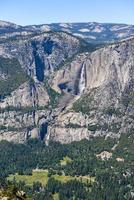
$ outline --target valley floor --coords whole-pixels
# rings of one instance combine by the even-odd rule
[[[44,186],[46,186],[50,177],[49,176],[48,170],[39,170],[37,171],[33,170],[32,175],[22,175],[14,174],[16,175],[11,175],[6,179],[12,182],[15,178],[16,182],[23,181],[27,184],[25,185],[32,186],[34,182],[39,182]],[[71,180],[77,180],[83,183],[92,182],[94,181],[94,177],[86,176],[73,176],[75,177],[71,176],[62,175],[54,174],[56,175],[52,175],[51,178],[55,178],[54,179],[61,182],[62,183],[66,183]]]

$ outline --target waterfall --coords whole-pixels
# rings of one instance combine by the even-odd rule
[[[85,63],[83,63],[81,68],[80,77],[78,88],[79,92],[79,94],[82,94],[86,86],[86,82],[85,69]]]

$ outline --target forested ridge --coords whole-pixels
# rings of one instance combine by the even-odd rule
[[[13,58],[12,59],[0,57],[0,75],[1,73],[0,81],[0,100],[6,97],[6,96],[11,94],[11,92],[18,88],[20,85],[27,81],[28,81],[28,77],[21,67],[21,66],[17,59]],[[3,79],[2,77],[3,75]]]

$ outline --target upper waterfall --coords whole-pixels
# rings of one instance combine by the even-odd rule
[[[79,87],[78,85],[79,94],[83,93],[84,90],[86,86],[86,80],[85,67],[85,63],[83,63],[81,69],[80,74]]]

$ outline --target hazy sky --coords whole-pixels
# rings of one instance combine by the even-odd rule
[[[134,24],[134,0],[0,0],[0,19],[3,20],[13,22],[21,25],[36,24],[48,23],[57,22],[89,22],[93,21],[102,22],[123,23]]]

